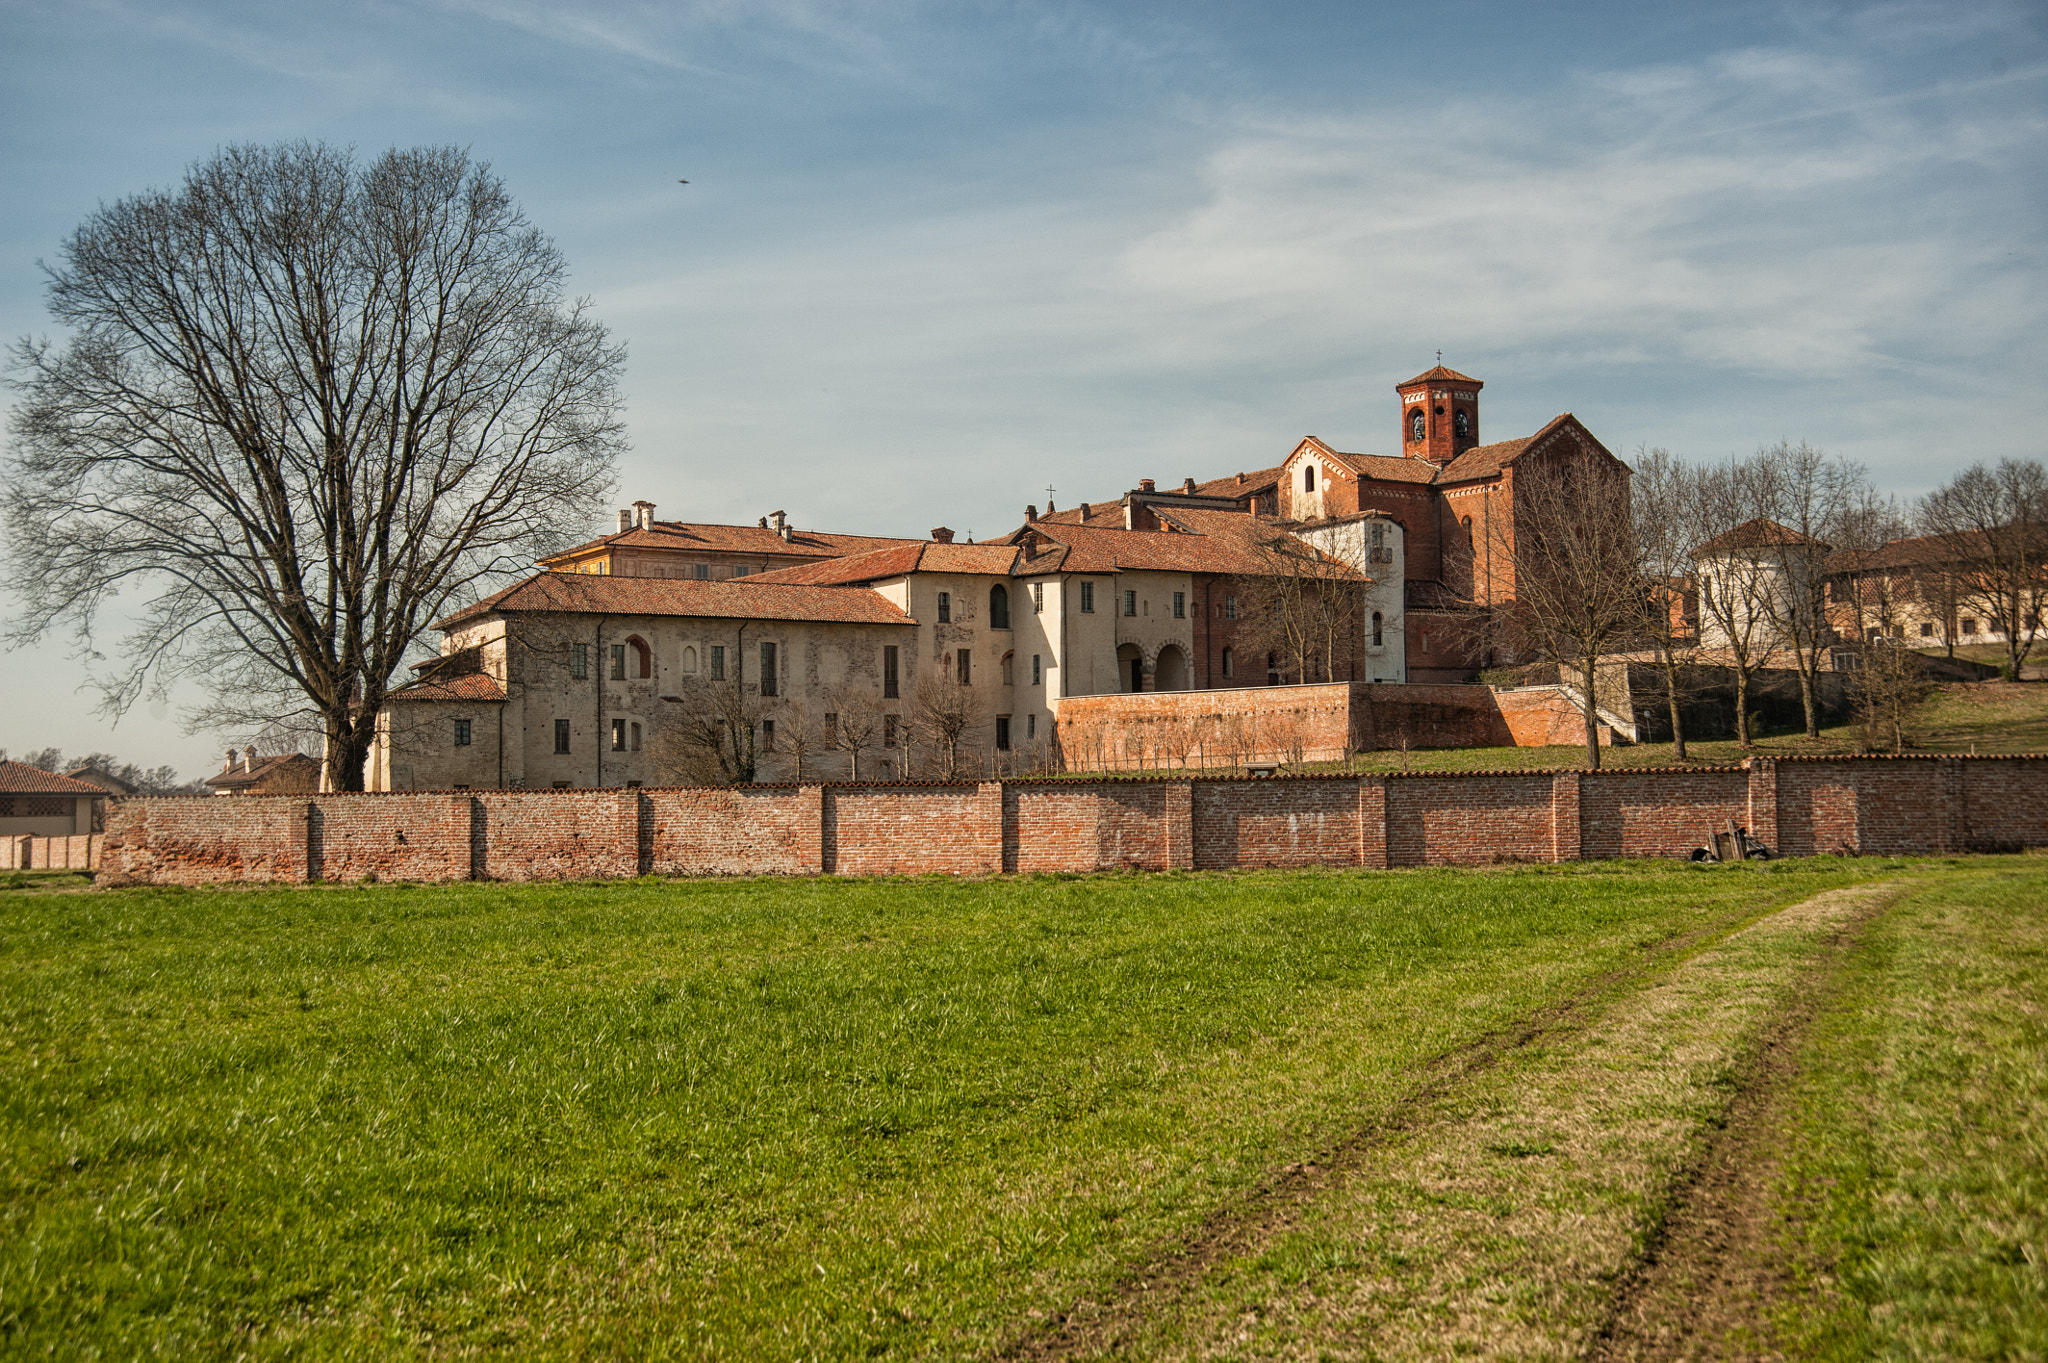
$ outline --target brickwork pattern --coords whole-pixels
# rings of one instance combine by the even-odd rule
[[[96,869],[99,864],[102,836],[96,833],[59,836],[9,835],[0,838],[0,870],[35,869]]]
[[[1733,820],[1781,855],[1933,853],[2048,846],[2048,757],[1753,759],[1745,768],[1406,774],[1247,779],[1054,781],[358,795],[130,799],[111,802],[98,868],[122,880],[184,885],[241,881],[625,878],[640,874],[960,874],[1338,866],[1370,868],[1685,855]]]

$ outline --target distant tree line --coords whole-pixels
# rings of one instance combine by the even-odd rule
[[[130,786],[140,795],[196,795],[210,793],[200,780],[182,780],[175,767],[168,765],[147,768],[122,760],[113,753],[94,752],[66,759],[59,748],[50,747],[24,752],[11,758],[8,749],[0,748],[0,761],[14,760],[46,772],[67,775],[90,770],[105,774]]]

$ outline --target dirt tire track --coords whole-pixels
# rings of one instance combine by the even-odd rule
[[[1780,1359],[1770,1342],[1769,1310],[1784,1297],[1791,1279],[1775,1242],[1780,1126],[1797,1079],[1807,1034],[1840,989],[1843,966],[1870,923],[1899,899],[1907,887],[1895,884],[1828,936],[1805,987],[1777,1013],[1700,1157],[1673,1186],[1666,1214],[1654,1229],[1635,1268],[1618,1283],[1611,1315],[1585,1355],[1595,1363],[1667,1363],[1699,1359]]]
[[[1374,1150],[1412,1129],[1459,1086],[1533,1043],[1584,1024],[1597,1002],[1624,991],[1632,983],[1670,970],[1692,953],[1748,925],[1799,907],[1795,904],[1761,914],[1751,907],[1726,915],[1703,927],[1646,946],[1644,962],[1597,974],[1566,997],[1536,1009],[1512,1023],[1438,1055],[1423,1068],[1423,1079],[1383,1116],[1356,1127],[1309,1158],[1273,1171],[1126,1275],[1101,1301],[1083,1300],[1050,1321],[1035,1324],[991,1355],[1004,1363],[1035,1363],[1114,1352],[1131,1327],[1221,1262],[1292,1227],[1329,1178],[1361,1165]]]

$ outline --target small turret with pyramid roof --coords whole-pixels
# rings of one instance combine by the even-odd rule
[[[1401,399],[1401,427],[1400,448],[1406,456],[1423,460],[1441,469],[1461,453],[1479,444],[1478,396],[1484,382],[1441,365],[1441,353],[1437,366],[1396,386]]]

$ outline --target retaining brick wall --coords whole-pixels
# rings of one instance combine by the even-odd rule
[[[119,879],[188,884],[239,881],[621,878],[642,874],[913,874],[1330,866],[1381,867],[1685,855],[1733,820],[1784,856],[1844,852],[1890,854],[2048,846],[2048,757],[1753,760],[1740,769],[1391,774],[1240,780],[1049,781],[407,794],[137,799],[110,802],[100,868]]]
[[[8,834],[0,837],[0,870],[35,869],[96,869],[99,863],[101,835],[91,834],[48,836]]]

